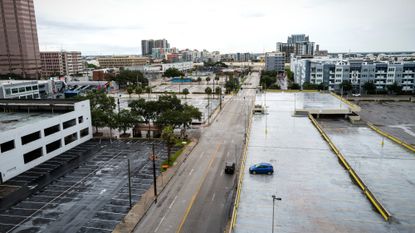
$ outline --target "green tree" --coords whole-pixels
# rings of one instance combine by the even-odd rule
[[[87,92],[85,96],[78,96],[77,98],[81,100],[86,100],[87,98],[90,102],[90,106],[92,119],[92,124],[96,129],[97,134],[98,132],[98,128],[104,127],[107,126],[107,122],[105,122],[109,119],[105,117],[107,114],[111,114],[115,108],[116,104],[115,103],[115,99],[112,97],[107,96],[105,92],[102,90],[92,90],[94,91]]]
[[[174,77],[178,77],[185,76],[185,74],[177,69],[178,68],[170,68],[166,70],[163,75],[165,77],[173,78]]]
[[[200,85],[202,80],[202,79],[203,78],[199,77],[198,76],[197,81],[199,84]]]
[[[187,95],[190,93],[188,89],[186,88],[184,88],[182,92],[185,96],[185,99],[187,99]]]
[[[350,81],[345,80],[340,84],[340,88],[344,91],[343,92],[347,93],[353,89],[353,87]]]
[[[109,112],[108,111],[105,115],[105,118],[106,124],[104,125],[110,129],[110,139],[112,139],[112,134],[113,136],[112,130],[118,127],[118,118],[117,114],[113,111]]]
[[[206,80],[207,84],[210,82],[211,78],[210,77],[206,77]]]
[[[365,82],[362,86],[362,87],[366,92],[368,94],[374,94],[376,91],[376,85],[372,82],[368,81],[370,82]]]
[[[149,82],[148,79],[146,79],[140,71],[136,71],[122,70],[119,74],[115,76],[112,80],[117,82],[121,89],[122,88],[126,87],[129,84],[136,85],[140,84],[143,86],[147,86]]]
[[[155,120],[157,113],[158,109],[157,102],[155,101],[147,101],[141,98],[137,100],[134,100],[128,104],[131,109],[131,113],[137,118],[141,117],[144,118],[144,123],[148,124],[148,128],[147,137],[151,136],[150,135],[150,127],[151,127],[150,123]]]
[[[148,95],[148,98],[150,98],[150,95],[152,91],[152,88],[149,86],[148,85],[145,89],[145,91]]]
[[[120,111],[120,112],[117,116],[117,126],[119,130],[123,132],[123,134],[126,134],[126,132],[128,129],[133,127],[137,122],[142,121],[142,120],[141,116],[136,116],[133,114],[132,114],[130,110],[124,109]]]
[[[131,98],[131,94],[133,93],[135,88],[133,87],[135,86],[129,85],[127,88],[127,93],[129,94],[129,98]]]
[[[171,165],[170,156],[171,152],[171,148],[176,144],[177,140],[177,138],[175,134],[174,135],[174,131],[173,127],[169,126],[167,126],[163,128],[162,132],[161,137],[165,143],[167,148],[167,161],[169,165]]]
[[[237,92],[239,88],[239,81],[238,79],[233,77],[234,76],[230,76],[226,82],[225,83],[225,89],[227,94],[229,94],[233,91]]]
[[[289,86],[289,89],[294,90],[298,90],[302,87],[298,84],[296,83],[291,83]]]
[[[216,87],[215,92],[216,95],[221,95],[222,93],[222,88],[220,87]]]
[[[397,82],[395,82],[391,85],[387,86],[388,92],[391,94],[400,94],[402,91],[402,87],[397,84]]]
[[[135,88],[135,92],[138,96],[140,99],[140,95],[144,92],[143,91],[142,87],[138,86]]]
[[[313,83],[308,82],[304,82],[303,85],[303,89],[306,90],[318,90],[318,85]]]

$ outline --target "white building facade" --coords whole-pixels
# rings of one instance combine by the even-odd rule
[[[91,139],[92,135],[91,117],[89,100],[77,102],[73,101],[44,100],[40,101],[26,100],[0,100],[0,181],[2,183],[74,147]]]

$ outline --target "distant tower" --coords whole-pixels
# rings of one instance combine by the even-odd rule
[[[9,74],[15,74],[21,76],[26,79],[35,79],[39,78],[41,69],[40,55],[34,7],[33,0],[0,0],[0,74],[6,75]]]

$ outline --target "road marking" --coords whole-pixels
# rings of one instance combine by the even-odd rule
[[[223,168],[220,175],[221,176],[223,176],[224,172]]]
[[[193,173],[194,169],[191,169],[190,173],[189,171],[189,176]]]
[[[178,197],[177,194],[174,199],[170,205],[169,208],[170,210]]]
[[[227,158],[229,158],[229,154],[230,154],[228,150],[226,157]]]
[[[156,228],[154,232],[157,232],[159,229],[166,216],[164,215],[160,222]]]
[[[216,193],[214,193],[212,199],[212,203],[214,201]]]
[[[195,194],[193,195],[190,203],[186,210],[182,220],[179,226],[176,231],[176,233],[180,233],[193,205],[197,196],[199,193],[204,182],[215,159],[221,146],[221,144],[218,144],[215,152],[210,160],[207,170],[206,170],[204,175],[200,182],[197,190]]]

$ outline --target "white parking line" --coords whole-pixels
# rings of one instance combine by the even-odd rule
[[[193,173],[194,169],[191,169],[190,173],[189,171],[189,176]]]
[[[212,199],[212,203],[214,201],[216,193],[214,193]]]
[[[223,176],[224,172],[223,168],[220,175],[221,176]]]

